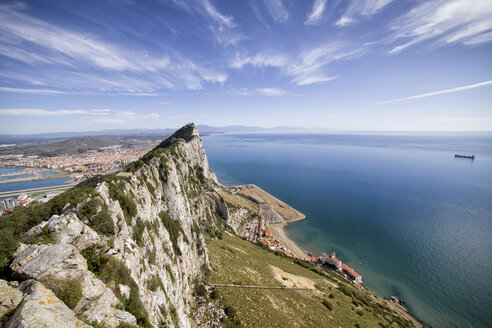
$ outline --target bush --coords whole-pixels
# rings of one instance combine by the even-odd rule
[[[362,310],[357,310],[356,312],[359,316],[363,316],[363,314]]]
[[[215,289],[211,292],[210,297],[215,300],[216,300],[220,298],[220,294],[219,290]]]
[[[91,220],[90,218],[91,226],[92,228],[99,233],[108,236],[114,235],[115,231],[114,222],[112,218],[109,213],[107,205],[103,204],[100,212],[95,215]]]
[[[202,297],[206,296],[207,292],[205,286],[197,281],[195,281],[195,294]]]
[[[327,299],[323,299],[322,304],[331,311],[332,309],[333,311],[333,306],[331,302]]]
[[[136,204],[124,193],[122,183],[120,182],[118,183],[114,182],[108,184],[110,198],[119,202],[121,208],[122,208],[125,219],[128,225],[132,224],[131,223],[131,219],[137,214]]]
[[[333,297],[335,296],[331,293],[327,296],[331,299],[335,298]]]
[[[224,311],[227,316],[235,316],[236,312],[236,311],[232,306],[229,306],[225,307]]]
[[[165,228],[168,232],[172,243],[174,252],[176,256],[180,256],[182,254],[179,248],[178,243],[178,239],[181,232],[183,236],[184,241],[188,243],[188,241],[181,226],[179,221],[172,219],[168,213],[164,211],[159,212],[159,216]]]
[[[93,245],[83,250],[82,255],[86,258],[89,270],[93,272],[97,277],[107,284],[108,284],[112,281],[115,285],[122,284],[130,286],[130,295],[128,299],[120,299],[124,310],[132,314],[136,317],[138,325],[145,328],[149,328],[152,327],[144,308],[143,304],[140,299],[138,286],[131,276],[130,272],[123,262],[121,262],[109,255],[105,255],[103,246],[99,245]]]
[[[145,226],[141,218],[139,216],[136,221],[136,223],[133,228],[133,232],[132,237],[137,244],[139,246],[143,246],[143,238],[142,238],[144,230],[145,230]]]
[[[45,286],[53,291],[56,296],[65,303],[68,307],[72,309],[75,307],[82,297],[82,289],[80,281],[73,279],[51,279],[44,282]]]

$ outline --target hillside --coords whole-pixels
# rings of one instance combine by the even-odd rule
[[[24,143],[20,143],[13,146],[0,148],[0,155],[8,155],[21,154],[27,156],[34,155],[52,157],[67,154],[80,154],[89,151],[96,151],[101,148],[114,145],[127,146],[132,146],[142,144],[155,144],[162,139],[162,135],[124,135],[122,136],[89,136],[70,138],[63,140],[37,139]]]
[[[47,202],[20,208],[0,218],[0,318],[3,327],[211,327],[247,326],[252,327],[307,327],[312,326],[369,327],[378,326],[386,327],[411,326],[408,322],[369,293],[356,289],[329,271],[277,255],[235,236],[235,230],[245,220],[257,214],[258,205],[244,198],[227,196],[228,192],[219,182],[210,168],[196,127],[189,123],[118,175],[101,176],[85,182]],[[217,284],[301,287],[307,290],[265,289],[246,289],[238,287],[222,287]]]

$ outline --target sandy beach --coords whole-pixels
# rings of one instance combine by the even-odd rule
[[[284,224],[278,223],[274,224],[270,224],[269,227],[272,232],[273,236],[284,246],[294,253],[297,256],[303,258],[307,258],[308,256],[306,252],[301,249],[303,248],[301,248],[287,236],[284,230]]]
[[[268,204],[270,208],[274,211],[279,219],[277,222],[270,222],[267,224],[271,231],[274,238],[278,240],[280,244],[287,248],[300,258],[307,258],[308,256],[305,251],[287,236],[284,230],[288,223],[305,219],[305,215],[257,186],[255,185],[250,184],[246,185],[233,186],[235,187],[237,192],[253,200],[261,206],[261,204]]]

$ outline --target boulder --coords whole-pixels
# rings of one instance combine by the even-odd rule
[[[5,326],[7,328],[40,328],[44,327],[61,328],[91,328],[89,326],[77,318],[72,310],[71,310],[59,299],[55,296],[53,292],[40,283],[34,280],[27,280],[20,284],[19,289],[25,294],[24,299],[19,306],[13,316]]]

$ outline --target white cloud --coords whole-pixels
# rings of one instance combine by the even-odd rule
[[[247,65],[258,67],[271,67],[279,69],[280,73],[291,78],[291,82],[298,86],[310,85],[311,84],[328,82],[336,78],[336,77],[326,73],[327,66],[332,63],[337,61],[350,59],[362,55],[365,51],[365,47],[356,48],[355,46],[349,45],[339,42],[334,42],[307,50],[296,55],[292,56],[266,51],[260,52],[253,56],[239,55],[238,53],[229,64],[233,68],[240,69]]]
[[[315,0],[311,12],[308,14],[307,19],[305,22],[306,25],[316,25],[321,20],[323,13],[325,9],[327,0]]]
[[[225,16],[215,9],[215,7],[211,4],[209,0],[204,0],[203,5],[206,11],[215,21],[221,25],[223,25],[230,28],[235,26],[232,16]]]
[[[35,109],[29,109],[17,108],[15,109],[0,109],[0,115],[17,116],[56,116],[79,115],[90,115],[91,110],[80,109],[72,110],[57,110]],[[100,113],[98,109],[95,113]]]
[[[333,43],[314,48],[304,52],[299,56],[300,60],[290,64],[287,68],[287,74],[293,77],[292,82],[299,86],[327,82],[337,78],[326,74],[326,66],[336,61],[345,60],[359,56],[364,52],[364,48],[356,48],[340,43]]]
[[[260,94],[270,96],[277,96],[282,95],[286,93],[284,90],[276,88],[258,88],[257,90]]]
[[[203,82],[223,84],[228,77],[224,73],[206,69],[188,60],[178,53],[169,50],[168,53],[152,54],[145,50],[139,50],[103,41],[99,35],[83,34],[46,22],[24,13],[24,7],[6,4],[0,4],[0,54],[14,60],[17,64],[31,64],[29,80],[38,80],[41,84],[62,87],[65,91],[69,85],[79,89],[97,89],[104,92],[123,92],[152,93],[159,89],[173,88],[201,89]],[[223,25],[230,26],[232,21],[216,12],[215,19],[221,21]],[[79,78],[85,74],[84,80]]]
[[[116,111],[109,109],[59,109],[55,110],[24,108],[4,108],[0,110],[0,115],[13,116],[36,117],[79,116],[93,117],[90,121],[101,123],[119,122],[146,119],[159,119],[159,113],[138,113],[131,111]]]
[[[394,0],[352,0],[350,4],[345,12],[342,16],[335,24],[340,27],[346,26],[352,23],[355,23],[360,16],[369,17],[377,13],[381,10],[388,4]]]
[[[465,86],[448,89],[431,92],[412,96],[385,101],[376,103],[375,105],[386,104],[404,101],[423,98],[439,95],[444,94],[453,93],[468,90],[481,87],[492,85],[492,80],[488,80],[490,81],[486,81]]]
[[[282,0],[266,0],[265,4],[269,13],[273,19],[273,20],[277,22],[282,23],[288,20],[289,16],[289,12],[287,10],[284,6]]]
[[[58,91],[59,90],[43,89],[30,89],[16,88],[4,87],[0,87],[0,92],[22,93],[35,94],[57,95],[62,94],[66,94],[66,92]]]
[[[403,16],[392,23],[392,30],[396,33],[393,37],[394,41],[400,42],[390,50],[388,54],[396,54],[411,46],[424,41],[432,40],[438,45],[460,42],[464,44],[479,44],[492,41],[492,4],[490,0],[432,0],[422,2]]]
[[[236,56],[230,61],[229,65],[233,68],[239,69],[246,65],[251,65],[257,67],[275,67],[279,68],[288,65],[288,60],[287,56],[269,51],[262,51],[251,57],[249,57],[246,55],[236,54]]]

